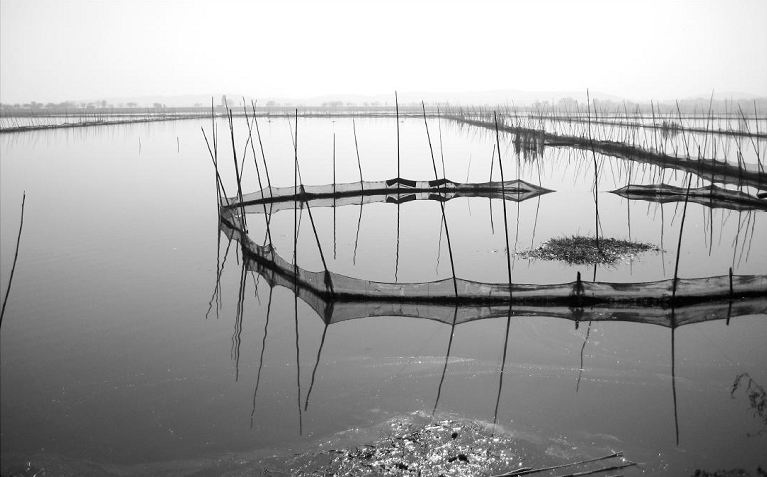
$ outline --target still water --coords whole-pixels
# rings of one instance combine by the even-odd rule
[[[625,475],[690,475],[697,469],[757,469],[767,447],[767,416],[757,407],[767,385],[767,314],[761,313],[670,328],[642,323],[574,321],[544,316],[483,319],[452,326],[434,320],[393,316],[360,318],[328,325],[301,299],[295,316],[293,292],[248,272],[241,320],[237,312],[242,260],[236,243],[219,234],[214,177],[200,125],[210,134],[210,121],[185,121],[0,135],[2,284],[4,291],[13,257],[22,190],[28,193],[20,255],[0,339],[2,473],[32,464],[54,475],[252,473],[264,468],[263,459],[275,470],[294,453],[313,451],[349,429],[361,433],[395,417],[415,413],[497,424],[496,429],[537,449],[534,466],[592,458],[618,449],[641,467],[624,469]],[[504,282],[507,277],[502,203],[498,199],[450,199],[444,207],[452,245],[448,251],[439,203],[431,201],[311,209],[328,268],[351,277],[387,282],[422,282],[451,277],[450,250],[458,277],[485,282]],[[597,281],[640,282],[672,278],[683,204],[630,201],[609,192],[630,183],[686,185],[684,175],[597,155],[600,236],[639,240],[661,248],[608,267],[578,266],[512,256],[516,283],[560,283],[573,281],[577,272]],[[509,248],[520,253],[555,237],[595,233],[594,158],[582,152],[548,148],[536,157],[517,156],[510,137],[500,137],[506,180],[517,178],[556,191],[518,203],[507,200]],[[711,208],[690,202],[686,215],[678,275],[691,277],[764,274],[767,269],[765,212]],[[298,119],[298,152],[304,184],[331,184],[334,133],[339,184],[359,180],[351,119]],[[439,173],[458,182],[489,180],[495,137],[485,131],[433,121],[429,126]],[[396,131],[393,119],[356,119],[359,152],[365,181],[396,177]],[[291,128],[283,118],[259,122],[272,185],[293,185]],[[434,174],[423,121],[408,118],[400,123],[403,178],[432,179]],[[323,267],[306,209],[301,211],[297,259],[302,269],[318,271]],[[293,255],[293,210],[271,216],[271,232],[277,252],[289,261]],[[235,186],[227,127],[219,120],[219,155],[230,196]],[[264,216],[249,213],[249,233],[256,242],[264,241]],[[250,154],[243,186],[247,193],[259,189]],[[235,120],[238,158],[247,138],[244,120]]]

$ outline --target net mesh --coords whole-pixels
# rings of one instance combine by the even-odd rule
[[[394,283],[374,281],[351,277],[330,271],[311,271],[295,266],[283,258],[271,247],[256,244],[237,227],[235,215],[222,216],[222,229],[231,238],[239,241],[249,269],[262,275],[271,286],[282,286],[293,291],[328,323],[372,316],[405,316],[427,318],[450,324],[457,324],[480,319],[505,316],[550,316],[567,318],[576,321],[631,321],[675,327],[684,324],[758,313],[767,314],[767,275],[721,276],[677,279],[675,295],[673,278],[652,282],[630,283],[586,282],[579,280],[558,284],[487,283],[456,278],[414,283]]]

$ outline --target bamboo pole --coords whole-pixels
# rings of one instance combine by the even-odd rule
[[[446,217],[444,201],[440,201],[440,204],[443,220],[445,224],[445,233],[447,241],[450,261],[451,265],[452,279],[454,288],[455,296],[458,297],[458,292],[456,275],[452,249],[448,225]],[[422,100],[422,106],[423,116],[431,157],[435,179],[435,180],[439,180],[433,150],[426,118],[425,105]]]
[[[258,124],[258,120],[256,114],[256,106],[255,102],[251,102],[252,107],[254,120],[254,123],[256,130],[263,162],[264,163],[265,173],[269,190],[271,197],[271,193],[272,188],[267,164],[264,152],[263,145]]]
[[[313,232],[318,248],[320,256],[325,272],[325,284],[329,287],[331,295],[334,293],[332,281],[328,266],[327,265],[318,234],[315,222],[313,219],[313,215],[308,200],[305,201]],[[297,172],[299,167],[297,151],[298,121],[297,108],[296,110],[295,144],[294,150],[295,150],[295,168]],[[303,184],[300,185],[302,195],[304,191]]]
[[[257,158],[252,136],[251,129],[252,127],[249,120],[246,105],[243,97],[243,104],[244,114],[248,130],[248,138],[253,156],[257,175],[257,179],[261,193],[262,200],[264,199],[263,186],[261,178],[260,169],[258,165]],[[267,234],[270,246],[273,246],[272,236],[271,236],[269,216],[267,212],[266,204],[264,201],[263,206]],[[244,169],[245,158],[245,154],[243,157],[243,167]],[[254,121],[255,119],[255,110],[254,112]],[[270,192],[271,194],[271,187]]]
[[[589,90],[587,88],[587,118],[588,134],[594,165],[594,172],[595,176],[594,187],[595,213],[595,239],[597,251],[600,252],[599,235],[599,217],[598,194],[598,167],[593,145],[593,139],[591,133],[590,104]]]
[[[235,143],[233,122],[231,110],[228,110],[228,115],[231,139],[232,146],[233,160],[235,170],[237,185],[237,190],[241,213],[241,220],[243,231],[247,234],[247,227],[243,199],[241,180],[238,164]]]
[[[336,216],[336,136],[334,131],[333,136],[333,151],[332,155],[333,177],[333,251],[334,261],[337,257],[337,239]]]
[[[398,181],[397,186],[398,192],[400,187],[399,182],[400,177],[401,179],[400,162],[400,135],[399,118],[398,97],[396,89],[395,92],[395,113],[396,121],[397,143],[397,177]]]
[[[356,124],[354,118],[352,118],[354,139],[356,155],[359,173],[361,190],[363,190],[364,192],[363,177],[359,152],[357,136],[356,131]],[[334,169],[334,178],[335,176],[335,167]],[[334,182],[335,185],[335,179]]]
[[[678,281],[678,274],[680,255],[681,246],[682,240],[687,207],[688,203],[689,195],[690,188],[692,180],[692,175],[690,173],[687,187],[687,191],[685,197],[682,217],[680,227],[675,264],[674,276],[672,288],[672,307],[675,300]]]
[[[503,170],[499,137],[497,114],[494,111],[494,118],[496,133],[496,150],[498,154],[499,164],[499,169],[501,177],[501,185],[502,195],[501,199],[503,207],[504,227],[504,231],[506,247],[508,282],[511,301],[512,277],[512,272],[510,254],[510,249],[508,237],[508,227],[507,210],[505,196],[505,182]]]

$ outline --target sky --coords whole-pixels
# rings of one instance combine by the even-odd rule
[[[158,95],[217,94],[226,93],[259,97],[303,98],[331,94],[388,94],[393,91],[474,92],[497,90],[547,91],[595,91],[635,100],[684,98],[729,91],[767,97],[767,1],[646,1],[487,1],[376,1],[174,1],[0,0],[0,101],[5,103],[44,102]]]

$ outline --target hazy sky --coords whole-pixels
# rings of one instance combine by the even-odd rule
[[[739,92],[767,95],[767,1],[434,1],[272,1],[160,1],[0,0],[0,100],[5,103],[154,95],[235,93],[261,97],[304,97],[333,93],[389,94],[392,90],[441,92],[510,89],[534,91],[593,90],[634,99],[662,99],[721,92]]]

